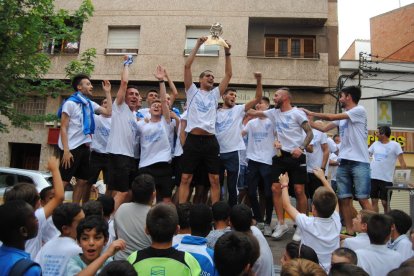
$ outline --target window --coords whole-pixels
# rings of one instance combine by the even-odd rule
[[[302,58],[317,58],[318,56],[315,50],[315,37],[298,37],[266,36],[265,39],[265,57],[279,57]]]
[[[197,39],[202,36],[208,36],[210,31],[210,27],[201,27],[197,28],[187,27],[186,34],[186,42],[184,51],[184,55],[189,55],[196,44]],[[206,45],[202,44],[197,53],[197,55],[204,56],[218,56],[219,52],[220,46],[216,45]]]
[[[46,97],[29,97],[27,100],[19,102],[20,103],[15,103],[15,107],[18,112],[22,114],[29,115],[44,115],[46,110],[46,101],[47,101]]]
[[[401,128],[414,128],[414,121],[411,119],[414,118],[414,111],[413,107],[414,103],[413,101],[405,100],[392,100],[388,101],[378,101],[377,116],[378,121],[378,125],[388,125],[396,128],[400,127]]]
[[[109,27],[108,32],[107,48],[105,50],[105,55],[123,55],[128,54],[137,55],[138,53],[139,45],[140,31],[139,27],[135,26],[129,27]]]
[[[44,53],[55,54],[78,54],[79,52],[80,40],[80,34],[79,37],[78,37],[72,41],[61,39],[51,38],[41,44],[41,48],[42,48]],[[81,30],[82,28],[82,22],[79,26],[79,23],[75,23],[74,20],[70,19],[65,19],[64,24],[69,28],[77,30]],[[45,18],[45,20],[50,20],[47,18]]]

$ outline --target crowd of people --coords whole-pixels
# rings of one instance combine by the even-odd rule
[[[289,230],[285,213],[294,221],[295,232],[281,260],[283,275],[398,275],[414,271],[413,235],[407,236],[412,226],[412,218],[401,210],[390,210],[385,187],[392,185],[392,177],[397,158],[402,168],[406,167],[401,146],[390,140],[391,130],[388,126],[378,127],[378,141],[367,147],[367,118],[365,108],[358,104],[361,94],[359,87],[346,87],[341,90],[339,101],[345,112],[337,114],[318,113],[295,107],[289,88],[278,88],[274,94],[274,108],[270,108],[270,99],[263,96],[262,74],[255,71],[256,89],[255,97],[244,104],[237,105],[237,90],[228,86],[232,77],[231,44],[224,50],[225,72],[220,84],[214,88],[214,72],[205,69],[199,76],[199,86],[193,82],[192,67],[198,50],[207,38],[201,36],[186,61],[184,68],[184,83],[187,100],[185,110],[182,114],[172,106],[178,93],[164,66],[157,65],[153,76],[159,83],[159,90],[149,90],[145,97],[148,108],[142,108],[142,99],[138,87],[129,84],[129,68],[134,63],[131,56],[124,57],[120,85],[114,101],[111,96],[111,84],[107,80],[101,84],[106,97],[100,105],[90,100],[94,89],[88,76],[78,74],[72,81],[74,92],[62,105],[58,113],[61,119],[61,130],[59,140],[60,160],[51,157],[47,165],[53,176],[53,185],[39,192],[29,183],[20,183],[5,192],[4,204],[0,206],[0,219],[4,225],[0,228],[0,275],[275,275],[275,270],[269,241],[282,239]],[[90,200],[91,186],[96,183],[101,172],[107,191],[95,200]],[[76,178],[72,203],[64,203],[64,192],[72,177]],[[353,199],[359,200],[362,210],[357,214],[352,204]],[[339,134],[330,139],[325,132],[339,128]],[[386,214],[379,214],[378,203],[380,198]],[[278,221],[271,227],[273,210]],[[167,93],[166,80],[172,93]],[[220,97],[224,103],[219,107]]]

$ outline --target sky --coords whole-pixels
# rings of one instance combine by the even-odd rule
[[[338,0],[338,9],[339,31],[339,57],[341,57],[349,47],[355,39],[370,39],[370,28],[369,19],[380,14],[390,11],[409,4],[414,3],[414,0]]]

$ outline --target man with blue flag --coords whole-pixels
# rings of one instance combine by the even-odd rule
[[[77,178],[77,183],[74,189],[73,196],[73,201],[78,203],[82,200],[84,202],[88,201],[90,188],[87,181],[89,177],[89,164],[90,150],[89,146],[92,140],[91,138],[94,133],[95,125],[93,116],[95,112],[105,115],[111,116],[112,111],[111,84],[108,80],[103,81],[102,86],[108,103],[106,107],[102,107],[88,98],[92,96],[93,87],[90,80],[87,75],[80,74],[75,76],[72,81],[72,86],[75,92],[62,105],[57,114],[61,119],[61,127],[58,145],[59,145],[61,158],[60,171],[64,185],[67,185],[73,176]]]

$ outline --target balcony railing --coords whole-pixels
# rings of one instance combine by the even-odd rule
[[[261,51],[248,51],[247,56],[250,57],[258,57],[279,58],[300,59],[319,59],[320,57],[319,53],[297,53],[285,52],[265,51],[267,52]]]

